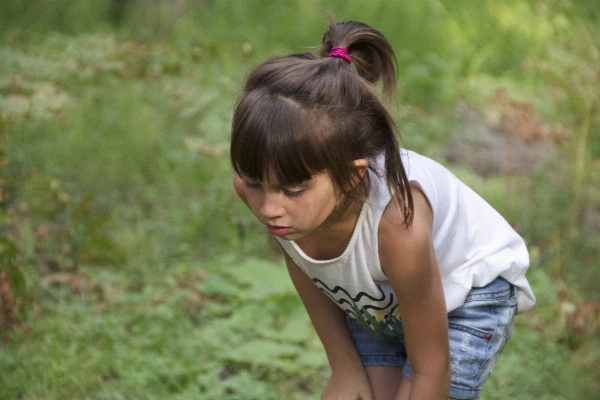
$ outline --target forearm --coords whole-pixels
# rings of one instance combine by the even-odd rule
[[[348,329],[346,318],[346,314],[335,304],[319,289],[310,280],[293,262],[286,257],[286,262],[293,282],[305,306],[314,327],[323,345],[332,370],[344,368],[351,365],[363,367]]]
[[[411,368],[412,382],[409,400],[432,399],[447,399],[451,381],[451,371],[447,316],[444,309],[434,307],[421,310],[424,316],[428,314],[428,318],[420,318],[412,313],[407,313],[404,319],[405,325],[405,341]]]
[[[362,363],[348,329],[345,313],[335,305],[328,299],[326,308],[335,307],[328,310],[323,310],[315,316],[310,317],[325,349],[328,360],[332,370],[341,369],[348,369],[363,368]]]
[[[324,295],[324,307],[317,313],[309,312],[314,326],[324,346],[331,369],[331,375],[322,393],[321,400],[339,400],[372,399],[372,390],[367,373],[361,361],[348,329],[345,313]]]
[[[416,400],[426,399],[447,400],[452,376],[448,332],[448,325],[445,310],[430,310],[422,310],[426,318],[417,318],[413,315],[406,315],[405,343],[411,368],[412,382],[410,395],[403,399]]]
[[[372,392],[369,380],[348,329],[345,313],[326,296],[321,290],[317,288],[303,272],[286,256],[286,261],[293,282],[306,308],[312,323],[324,347],[332,372],[321,396],[321,400],[345,399],[372,399]]]
[[[413,375],[408,400],[447,400],[449,394],[451,378],[451,372],[449,364],[446,371],[433,375]],[[396,400],[403,400],[406,398],[398,396]]]

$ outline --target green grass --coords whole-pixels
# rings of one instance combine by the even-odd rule
[[[17,293],[18,321],[10,341],[0,348],[0,399],[316,399],[329,373],[321,346],[287,277],[278,251],[233,192],[227,153],[230,118],[244,78],[254,65],[273,55],[302,50],[317,44],[327,24],[327,9],[340,20],[355,19],[372,24],[390,38],[399,59],[399,105],[394,111],[407,146],[443,161],[466,128],[493,139],[501,113],[532,108],[540,126],[551,127],[560,122],[573,134],[558,145],[545,140],[543,149],[553,156],[537,172],[524,168],[485,176],[464,158],[453,159],[452,169],[510,220],[528,242],[532,256],[531,280],[539,301],[535,309],[517,318],[517,329],[484,390],[484,399],[596,399],[600,388],[600,338],[597,331],[582,337],[566,317],[565,310],[580,310],[585,301],[599,301],[597,260],[600,255],[600,169],[600,122],[597,90],[600,65],[597,14],[576,2],[483,3],[457,8],[450,2],[345,1],[255,2],[193,0],[178,2],[143,0],[124,10],[120,21],[111,12],[111,1],[17,1],[0,5],[0,154],[0,198],[0,234],[16,246],[18,258],[6,258],[10,249],[3,243],[0,252],[23,277],[27,288]],[[521,104],[505,111],[493,94],[504,87],[510,100]],[[459,114],[463,109],[480,111],[476,119]]]

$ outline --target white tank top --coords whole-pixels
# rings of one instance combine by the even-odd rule
[[[535,298],[525,276],[529,263],[529,257],[524,241],[497,211],[444,167],[435,161],[408,150],[401,150],[402,159],[409,179],[420,187],[430,203],[433,213],[432,238],[441,274],[447,311],[455,309],[462,305],[471,288],[485,286],[500,276],[517,287],[518,312],[523,312],[534,306]],[[380,265],[378,246],[378,230],[380,219],[391,198],[384,179],[369,171],[371,175],[372,190],[362,209],[350,242],[341,256],[330,260],[316,260],[307,256],[295,242],[276,238],[292,260],[311,278],[314,283],[349,315],[374,332],[386,336],[396,336],[400,329],[397,299]],[[384,159],[379,159],[376,168],[381,168]]]

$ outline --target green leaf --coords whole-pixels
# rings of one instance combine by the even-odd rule
[[[301,355],[303,351],[302,347],[293,344],[285,343],[281,343],[259,339],[246,342],[239,346],[228,350],[224,354],[224,358],[232,361],[254,365],[268,366],[272,365],[276,360],[291,359],[295,358]]]
[[[239,293],[240,297],[246,300],[262,300],[274,295],[285,293],[295,293],[295,289],[288,274],[286,269],[282,266],[268,261],[256,259],[250,259],[235,268],[231,278],[243,286],[243,290]]]

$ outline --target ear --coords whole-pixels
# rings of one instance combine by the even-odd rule
[[[369,165],[369,161],[366,159],[357,159],[353,161],[353,164],[356,168],[358,175],[354,176],[353,179],[351,186],[352,189],[357,185],[367,171]]]
[[[353,161],[353,165],[357,168],[360,177],[363,177],[367,170],[369,165],[369,161],[366,159],[358,159]]]

